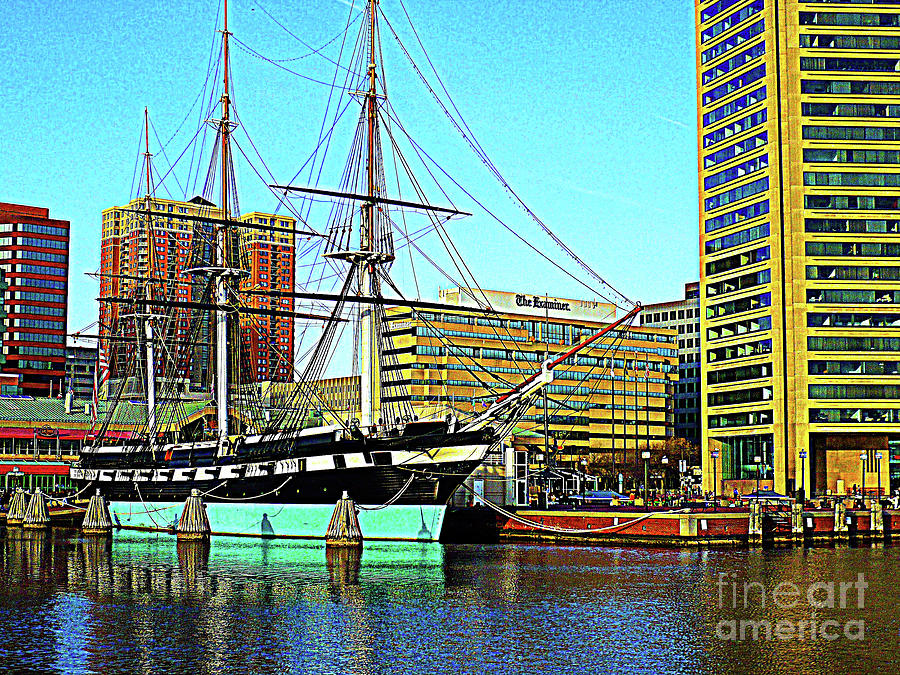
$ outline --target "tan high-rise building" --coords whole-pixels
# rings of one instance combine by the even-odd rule
[[[719,490],[751,489],[759,476],[779,492],[843,492],[864,481],[865,489],[900,487],[900,126],[900,4],[854,1],[717,0],[696,2],[701,250],[701,311],[705,486]]]
[[[190,303],[209,304],[213,298],[205,292],[205,276],[186,273],[191,267],[203,266],[211,257],[214,222],[222,214],[216,206],[198,196],[189,201],[154,198],[149,224],[143,198],[104,210],[101,247],[101,298],[124,298],[151,292],[156,300],[172,301],[183,304],[168,311],[174,318],[165,325],[166,348],[159,351],[159,373],[165,371],[200,389],[207,388],[211,380],[212,358],[211,342],[212,330],[208,312],[198,313]],[[295,252],[293,230],[296,222],[292,217],[255,212],[237,218],[255,226],[234,233],[239,247],[239,264],[249,275],[240,283],[243,290],[258,292],[241,298],[245,306],[273,312],[241,316],[241,333],[247,359],[242,365],[244,381],[291,381],[293,373],[293,318],[277,312],[290,312],[293,299],[264,295],[268,291],[289,291],[293,289]],[[130,305],[103,301],[100,311],[100,334],[105,338],[111,334],[134,334],[133,322],[121,320],[123,314],[131,312]],[[112,341],[108,348],[110,373],[114,379],[124,370],[128,357],[127,342]],[[189,353],[179,346],[191,341],[198,345]],[[149,291],[138,291],[139,287],[147,287]]]

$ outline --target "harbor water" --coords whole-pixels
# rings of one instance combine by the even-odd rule
[[[216,538],[210,543],[177,541],[168,535],[118,534],[114,540],[87,539],[74,532],[31,533],[12,530],[3,534],[0,562],[0,663],[5,671],[65,672],[318,673],[600,673],[845,672],[896,673],[900,658],[900,548],[831,548],[768,550],[697,550],[509,545],[467,545],[367,543],[363,549],[326,550],[321,542]]]

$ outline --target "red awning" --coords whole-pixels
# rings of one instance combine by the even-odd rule
[[[69,464],[33,463],[19,463],[17,464],[0,464],[0,475],[4,475],[11,472],[17,467],[23,474],[46,475],[62,475],[67,476],[69,473]]]

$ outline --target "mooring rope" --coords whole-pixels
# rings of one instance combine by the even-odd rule
[[[51,500],[51,503],[55,502],[61,505],[78,510],[87,511],[87,508],[76,505],[69,502],[67,496],[62,498],[56,498]]]
[[[600,528],[580,529],[561,528],[540,523],[523,518],[487,500],[463,483],[462,487],[485,505],[516,522],[541,530],[567,534],[582,534],[612,532],[620,530],[657,515],[688,512],[688,508],[675,511],[664,511],[647,513],[626,522]]]
[[[62,498],[64,502],[69,499],[74,499],[88,489],[94,482],[93,480],[87,483],[81,490],[72,495],[68,495]]]
[[[406,491],[415,479],[415,475],[411,475],[404,485],[401,488],[394,496],[382,505],[373,507],[369,507],[358,504],[357,505],[359,509],[369,511],[377,511],[388,507],[395,503]]]
[[[159,525],[151,513],[146,504],[140,491],[138,482],[134,483],[138,495],[145,510],[145,511],[157,529],[161,529]]]

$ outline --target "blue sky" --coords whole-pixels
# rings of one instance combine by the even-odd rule
[[[598,272],[631,299],[646,303],[679,298],[685,282],[698,278],[696,107],[692,4],[591,0],[531,3],[508,0],[405,0],[409,13],[452,98],[492,160],[526,203]],[[140,144],[143,110],[147,104],[165,154],[151,141],[159,170],[176,158],[199,125],[198,101],[204,82],[221,0],[141,1],[60,0],[51,4],[5,0],[0,10],[0,200],[49,207],[52,216],[72,221],[69,330],[80,329],[96,319],[97,280],[84,274],[99,269],[100,211],[130,199]],[[316,143],[328,89],[281,70],[235,46],[232,64],[236,104],[249,135],[278,180],[289,181]],[[566,258],[508,198],[457,135],[407,68],[405,60],[385,31],[385,50],[392,103],[419,142],[529,241],[566,265]],[[350,10],[345,1],[230,0],[231,29],[238,40],[309,79],[330,79],[331,66],[270,19],[270,15],[311,46],[323,46],[338,34]],[[535,258],[481,214],[452,224],[451,232],[484,287],[581,298],[592,295]],[[249,168],[237,163],[243,210],[271,210],[276,205]],[[382,8],[408,47],[416,45],[398,0],[382,0]],[[434,299],[447,282],[422,272],[422,295]],[[334,144],[339,152],[350,144],[342,139]],[[397,266],[401,283],[410,276]],[[336,55],[336,41],[324,50]]]

